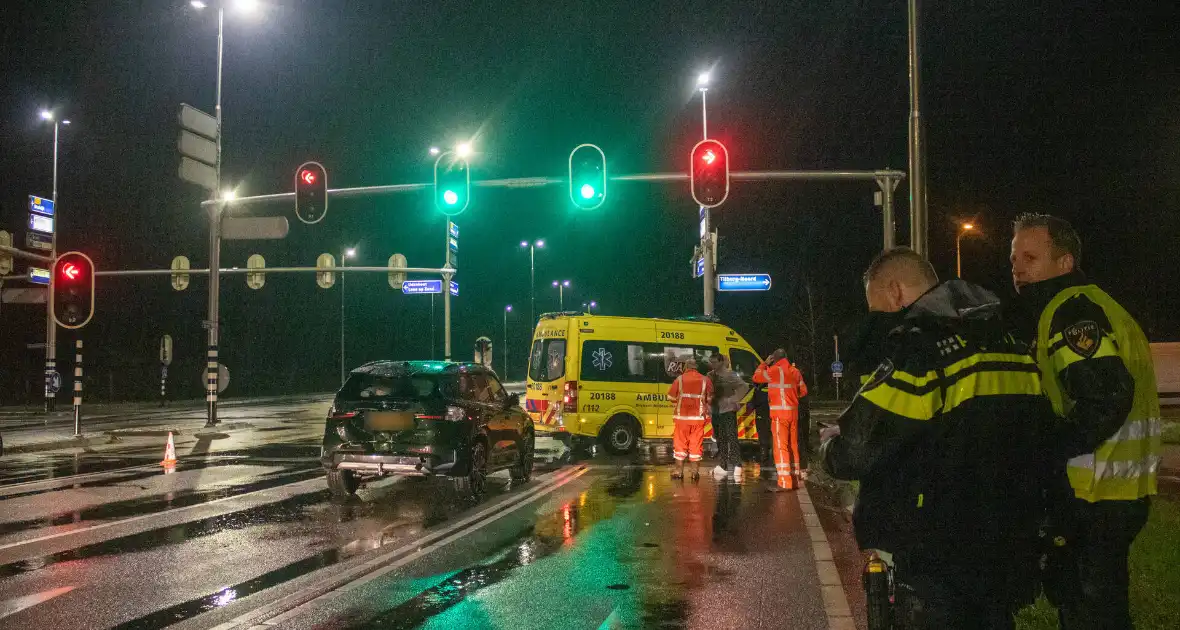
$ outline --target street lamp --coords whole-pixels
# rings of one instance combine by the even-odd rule
[[[56,260],[56,236],[60,226],[60,210],[57,206],[59,137],[60,125],[70,125],[70,120],[58,120],[52,110],[44,109],[39,112],[40,117],[43,121],[52,122],[54,127],[52,200],[54,204],[55,228],[51,236],[51,246],[50,257]],[[56,325],[53,319],[52,307],[47,300],[46,309],[46,328],[45,371],[46,375],[56,371]],[[56,394],[50,391],[48,379],[46,379],[45,396],[45,412],[51,412],[55,409]]]
[[[598,303],[597,302],[592,300],[588,303],[587,308],[588,312],[593,313],[593,310],[598,307]]]
[[[457,156],[465,159],[471,156],[473,150],[472,146],[470,142],[464,142],[457,145],[455,151]]]
[[[431,146],[428,151],[430,156],[437,156],[439,155],[441,151],[439,147],[435,146]]]
[[[957,277],[962,278],[961,265],[961,240],[964,235],[975,230],[975,226],[971,223],[963,223],[960,227],[956,240],[956,265]]]
[[[564,289],[571,286],[570,280],[566,280],[558,281],[554,280],[552,286],[559,289],[559,311],[564,311],[564,304],[563,299]]]
[[[545,244],[544,239],[538,239],[532,242],[525,240],[520,241],[520,246],[522,249],[527,248],[530,253],[530,324],[535,324],[536,320],[535,311],[535,249],[543,248]]]
[[[504,371],[503,376],[504,380],[508,380],[508,357],[507,353],[508,343],[508,323],[507,319],[508,315],[514,309],[510,304],[505,307],[503,315],[504,320],[503,337],[503,347],[502,351]]]
[[[340,306],[341,310],[340,325],[340,358],[341,380],[341,386],[343,386],[347,377],[347,371],[345,361],[345,310],[344,287],[344,275],[343,270],[340,274]],[[346,266],[346,259],[355,257],[356,253],[356,247],[350,247],[343,251],[341,257],[341,265],[342,271]]]
[[[221,220],[227,198],[210,205],[209,266],[212,271],[209,275],[207,359],[209,365],[216,365],[219,339],[219,315]],[[222,93],[224,34],[224,18],[226,3],[239,13],[254,13],[258,8],[257,0],[221,0],[217,7],[217,61],[215,103],[215,117],[217,126],[215,174],[214,191],[220,190],[221,182],[222,146]],[[218,371],[214,369],[208,372],[206,393],[207,409],[207,428],[217,425],[217,409]],[[190,6],[201,11],[209,6],[205,0],[190,0]]]

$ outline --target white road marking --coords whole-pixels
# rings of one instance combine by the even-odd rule
[[[66,586],[30,595],[24,596],[2,601],[0,601],[0,618],[7,617],[23,610],[45,602],[67,593],[75,589],[75,586]]]

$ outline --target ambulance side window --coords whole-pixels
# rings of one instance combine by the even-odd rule
[[[583,342],[581,357],[581,378],[585,381],[612,382],[650,382],[651,380],[645,372],[644,359],[644,348],[642,344],[607,340],[593,340]]]
[[[648,361],[649,375],[653,376],[659,382],[671,384],[682,371],[685,365],[692,362],[703,373],[708,371],[707,363],[708,357],[718,352],[717,347],[689,346],[676,346],[657,344],[649,344]]]
[[[752,382],[752,377],[754,372],[761,363],[754,354],[745,350],[735,348],[731,348],[730,353],[731,368],[735,373],[739,374],[744,381],[748,383]]]

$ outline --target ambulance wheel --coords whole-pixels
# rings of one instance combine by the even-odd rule
[[[619,415],[610,419],[600,433],[601,441],[608,452],[617,455],[628,454],[636,448],[640,435],[640,429],[638,421],[630,415]]]

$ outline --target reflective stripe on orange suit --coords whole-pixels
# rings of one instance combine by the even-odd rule
[[[667,394],[674,407],[673,455],[676,460],[701,461],[703,453],[704,427],[709,415],[709,407],[713,392],[713,387],[711,381],[695,369],[689,368],[676,378],[670,387]]]
[[[772,365],[761,364],[752,377],[754,382],[768,384],[769,405],[772,424],[773,450],[776,466],[777,482],[780,487],[791,489],[799,486],[801,469],[799,457],[798,429],[798,414],[799,398],[807,395],[807,389],[801,373],[785,357]]]

